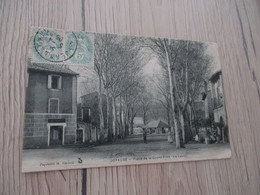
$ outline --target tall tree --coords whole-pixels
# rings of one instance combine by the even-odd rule
[[[153,98],[157,101],[162,105],[166,112],[167,117],[166,115],[168,125],[171,125],[171,119],[170,115],[171,107],[171,103],[169,87],[169,80],[167,75],[168,73],[164,71],[162,71],[153,75],[153,78],[151,78],[152,81],[157,95]]]
[[[188,41],[180,41],[181,46],[176,63],[176,67],[175,69],[177,81],[177,85],[178,89],[177,91],[178,97],[177,101],[179,110],[179,117],[182,133],[183,142],[186,143],[186,134],[184,117],[187,110],[187,106],[193,106],[192,102],[199,96],[205,80],[209,70],[211,61],[211,57],[207,53],[207,46],[205,43]]]
[[[135,46],[135,38],[132,38],[114,35],[102,34],[96,35],[96,56],[99,61],[100,67],[101,71],[97,72],[100,73],[103,85],[106,92],[107,100],[107,105],[108,107],[107,112],[111,112],[110,111],[109,95],[111,97],[112,111],[112,129],[111,138],[113,135],[114,139],[118,134],[117,128],[117,124],[121,124],[123,123],[121,116],[124,114],[122,109],[123,105],[122,97],[127,90],[137,84],[134,73],[137,71],[135,70],[140,70],[137,63],[139,50]],[[119,102],[121,106],[119,108],[120,114],[119,123],[117,121],[117,105],[116,107],[117,98],[121,99]],[[110,131],[107,132],[110,134]],[[119,126],[123,127],[122,125]]]
[[[112,133],[110,130],[110,124],[109,120],[112,119],[113,121],[112,117],[109,117],[110,113],[110,102],[111,88],[116,80],[116,79],[112,81],[113,76],[115,76],[114,73],[115,68],[114,66],[116,57],[115,56],[118,49],[118,41],[116,36],[115,35],[103,34],[96,34],[95,37],[95,68],[96,68],[99,79],[99,83],[103,84],[101,88],[101,90],[103,86],[106,95],[107,113],[106,112],[107,116],[106,124],[108,136],[109,141],[112,137]],[[101,91],[99,94],[100,100],[99,102],[102,102],[102,98]],[[113,112],[114,113],[115,112],[115,108],[113,107],[112,113]],[[113,123],[113,128],[115,127],[115,123]],[[113,105],[114,107],[113,100],[112,100],[112,107]]]
[[[146,91],[143,91],[142,95],[141,96],[139,102],[141,103],[139,103],[141,111],[142,111],[143,120],[144,124],[147,124],[148,120],[147,121],[147,117],[152,101],[151,103],[152,97],[153,96]]]
[[[197,97],[206,75],[209,68],[210,58],[207,53],[207,45],[203,43],[187,41],[178,40],[160,39],[150,39],[149,42],[145,42],[145,46],[149,47],[152,52],[157,55],[160,60],[161,64],[163,68],[167,73],[169,82],[169,90],[171,102],[172,119],[174,124],[176,144],[177,149],[185,145],[182,144],[186,142],[185,137],[185,128],[184,114],[186,110],[188,103],[191,107],[191,102]]]
[[[171,104],[171,110],[172,120],[174,125],[176,148],[180,148],[182,146],[180,138],[180,131],[178,123],[178,112],[179,112],[177,104],[177,85],[176,81],[175,64],[177,60],[178,54],[180,50],[180,44],[178,41],[167,39],[156,38],[152,38],[147,41],[145,39],[143,42],[144,47],[146,47],[150,48],[151,52],[157,56],[160,60],[164,62],[165,63],[161,63],[161,64],[163,68],[167,73],[167,74],[169,81],[169,89]]]
[[[95,39],[95,50],[94,55],[95,53],[94,60],[94,64],[95,70],[98,76],[98,103],[100,123],[100,138],[101,142],[103,142],[104,136],[104,119],[103,112],[102,89],[103,88],[102,77],[103,66],[104,66],[106,58],[101,54],[104,54],[104,47],[103,49],[99,39],[97,39],[99,38]]]

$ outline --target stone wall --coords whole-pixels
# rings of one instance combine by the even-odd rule
[[[48,113],[49,98],[55,98],[59,99],[59,113],[76,113],[76,93],[77,95],[76,88],[76,76],[64,75],[60,74],[62,79],[61,89],[48,89],[48,73],[42,72],[29,72],[29,81],[28,86],[26,89],[26,96],[25,113]]]
[[[99,136],[99,129],[94,126],[87,123],[82,122],[78,122],[79,127],[83,129],[85,133],[85,143],[87,143],[96,142],[97,140],[97,136]],[[105,138],[107,138],[107,134],[106,133]]]
[[[38,114],[26,113],[25,115],[24,132],[24,138],[23,147],[26,148],[41,148],[48,147],[48,128],[47,123],[48,125],[48,119],[64,119],[66,124],[65,128],[64,129],[64,145],[74,144],[75,142],[76,130],[77,126],[76,119],[76,114]]]

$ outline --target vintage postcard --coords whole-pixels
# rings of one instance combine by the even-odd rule
[[[30,36],[27,71],[26,96],[24,122],[22,172],[26,172],[126,165],[230,158],[229,130],[219,58],[217,44],[164,38],[155,38],[68,31],[35,27],[30,29]]]

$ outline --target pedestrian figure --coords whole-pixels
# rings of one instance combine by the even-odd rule
[[[210,138],[210,132],[209,128],[206,128],[206,133],[205,140],[205,144],[209,144]]]
[[[173,143],[173,136],[171,131],[169,127],[168,134],[168,141],[169,143]]]
[[[145,128],[143,130],[143,137],[144,143],[147,143],[147,132]]]
[[[198,142],[199,141],[199,137],[197,133],[195,136],[195,141]]]

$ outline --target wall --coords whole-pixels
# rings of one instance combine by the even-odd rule
[[[96,92],[92,92],[94,93],[87,94],[81,97],[81,102],[82,108],[90,108],[91,110],[91,115],[90,119],[91,123],[92,124],[98,128],[99,128],[100,122],[99,114],[98,101],[98,93]],[[104,120],[105,122],[107,119],[107,107],[106,96],[104,95],[102,95],[102,108]],[[106,124],[107,123],[103,124],[106,125]],[[81,109],[80,106],[79,108]],[[112,109],[112,106],[111,107]],[[105,127],[106,129],[106,126]]]
[[[58,98],[59,100],[59,112],[62,113],[72,113],[73,110],[72,107],[76,107],[76,97],[73,98],[72,91],[73,88],[74,90],[74,94],[76,94],[75,89],[77,89],[75,85],[72,89],[73,81],[73,76],[61,75],[62,77],[62,89],[56,90],[48,89],[48,73],[42,72],[30,72],[29,75],[29,81],[28,86],[26,89],[26,99],[25,112],[28,113],[48,113],[48,110],[49,98]],[[74,82],[76,82],[75,78],[76,78],[74,75]],[[74,109],[74,113],[76,113],[76,109]]]
[[[215,122],[219,123],[220,121],[220,117],[222,117],[224,122],[224,124],[228,124],[227,123],[226,117],[227,119],[224,107],[220,107],[216,109],[214,109],[214,122]]]
[[[243,0],[178,0],[144,0],[140,1],[132,0],[109,0],[105,1],[97,0],[48,0],[44,1],[36,0],[2,0],[0,4],[0,122],[0,194],[7,195],[32,195],[36,194],[45,195],[51,194],[55,195],[64,194],[87,195],[98,194],[114,195],[135,194],[139,195],[210,194],[241,194],[260,195],[260,133],[259,129],[260,102],[260,27],[260,2],[256,0],[247,1]],[[22,143],[23,128],[28,40],[29,26],[41,26],[55,28],[96,32],[102,32],[184,39],[215,42],[218,44],[221,64],[223,72],[224,89],[229,122],[232,154],[232,159],[157,164],[100,168],[42,172],[25,174],[21,173]]]
[[[75,142],[76,130],[77,125],[76,122],[76,115],[74,114],[34,114],[26,113],[25,115],[24,130],[24,134],[25,134],[23,142],[23,147],[26,148],[41,148],[48,147],[48,129],[47,125],[48,123],[48,119],[64,119],[66,124],[65,128],[64,129],[64,145],[74,144]]]

